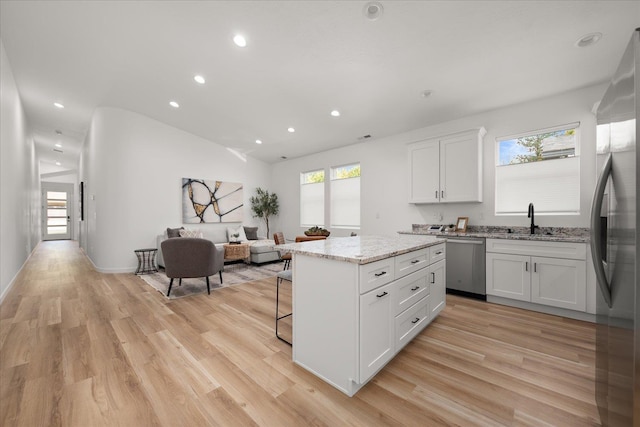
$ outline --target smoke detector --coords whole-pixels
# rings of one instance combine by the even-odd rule
[[[376,1],[372,1],[365,4],[363,11],[364,15],[370,20],[375,20],[379,19],[382,15],[384,10],[382,4]]]

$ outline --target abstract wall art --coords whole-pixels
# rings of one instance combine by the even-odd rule
[[[243,185],[240,183],[235,183],[212,180],[182,178],[182,185],[183,215],[183,223],[210,223],[233,222],[242,222],[243,218]]]

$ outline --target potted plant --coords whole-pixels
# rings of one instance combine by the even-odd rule
[[[279,211],[279,204],[277,195],[266,190],[262,190],[259,186],[256,190],[256,196],[251,196],[250,200],[253,217],[257,217],[265,220],[267,237],[270,237],[269,224],[269,219],[271,216],[278,215]]]

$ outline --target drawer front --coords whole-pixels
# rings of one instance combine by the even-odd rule
[[[432,264],[443,259],[445,259],[446,253],[446,245],[443,243],[429,248],[429,264]]]
[[[517,240],[503,239],[486,239],[486,251],[494,253],[514,254],[545,257],[584,260],[586,259],[586,243],[561,242],[555,241],[551,242],[547,241]]]
[[[399,278],[425,267],[429,264],[428,260],[429,256],[429,248],[425,248],[418,250],[403,254],[395,257],[395,269],[396,277]]]
[[[424,297],[429,294],[430,291],[428,279],[428,269],[423,269],[401,278],[394,283],[396,300],[395,309],[395,315],[398,315],[410,307]]]
[[[396,326],[395,330],[396,342],[396,352],[398,351],[414,338],[429,322],[429,297],[428,295],[403,313],[396,317]]]
[[[371,290],[388,283],[394,280],[395,276],[395,265],[394,258],[392,257],[385,259],[371,263],[362,265],[359,268],[359,285],[360,295]]]

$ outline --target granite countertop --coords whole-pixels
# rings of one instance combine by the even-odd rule
[[[589,243],[590,239],[590,233],[588,228],[568,227],[541,227],[535,231],[537,233],[531,236],[529,227],[508,227],[486,226],[470,226],[465,233],[450,232],[428,233],[427,231],[428,225],[420,224],[413,224],[411,231],[400,231],[399,234],[404,235],[426,235],[435,236],[443,238],[450,237],[474,237],[500,239],[522,240],[560,242]]]
[[[400,236],[393,237],[373,236],[335,237],[329,239],[279,245],[274,247],[279,250],[291,253],[361,264],[365,264],[442,243],[444,239],[432,235],[406,236]]]

